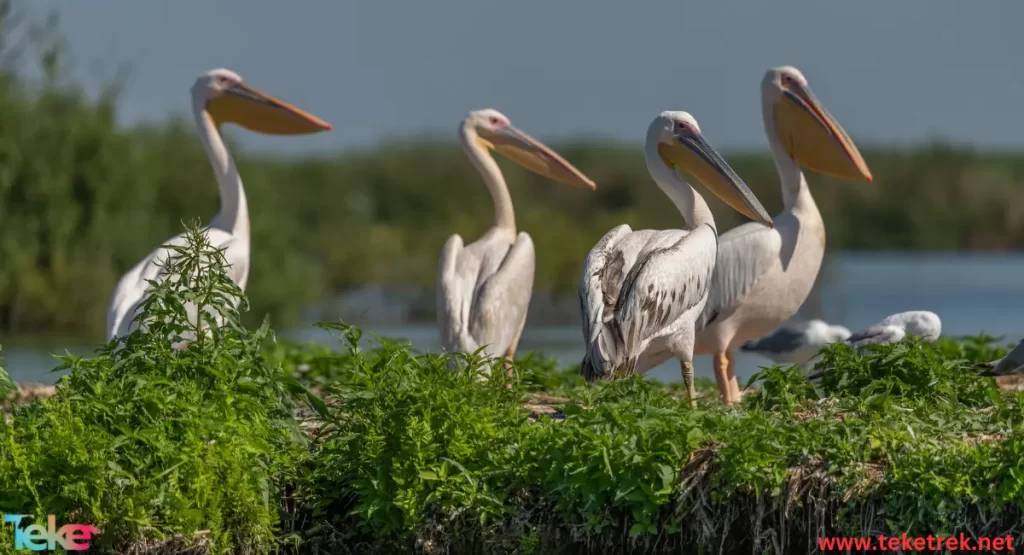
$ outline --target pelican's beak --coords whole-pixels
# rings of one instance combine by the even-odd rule
[[[797,84],[791,84],[783,89],[783,95],[774,108],[775,125],[779,140],[792,158],[802,165],[817,172],[837,177],[872,181],[871,172],[856,146],[841,126],[822,106],[808,88]]]
[[[207,110],[218,124],[235,123],[247,129],[265,134],[284,135],[310,134],[322,131],[332,131],[332,125],[302,110],[275,98],[243,83],[239,83],[225,90],[222,94],[210,100],[207,105]]]
[[[548,147],[513,126],[509,126],[486,133],[486,137],[481,136],[480,140],[484,147],[493,149],[522,166],[540,175],[561,183],[593,190],[597,185],[580,171]]]
[[[709,145],[701,135],[696,134],[675,135],[673,144],[659,143],[658,152],[665,162],[692,175],[713,193],[737,211],[754,220],[770,227],[774,227],[773,220],[752,192],[716,150]]]

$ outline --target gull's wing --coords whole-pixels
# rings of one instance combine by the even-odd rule
[[[855,347],[860,347],[875,344],[884,344],[901,341],[906,335],[905,331],[901,326],[876,324],[859,333],[854,334],[847,339],[847,343]]]
[[[1024,339],[1022,339],[1015,348],[1002,358],[982,366],[990,369],[981,374],[987,376],[993,376],[1024,373]]]
[[[807,344],[807,337],[804,329],[793,327],[782,327],[768,335],[745,343],[740,347],[740,351],[778,354],[782,354],[791,352],[803,347]]]

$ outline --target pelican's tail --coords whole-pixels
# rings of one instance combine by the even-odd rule
[[[596,334],[587,345],[587,350],[581,365],[581,376],[589,382],[599,379],[611,379],[617,374],[631,375],[636,367],[637,357],[624,357],[621,345],[621,340],[616,340],[618,336],[609,324],[601,324]]]
[[[588,383],[594,381],[600,377],[599,367],[595,365],[588,353],[582,358],[580,369],[580,374]]]
[[[581,363],[580,375],[588,382],[592,382],[596,380],[610,378],[614,369],[605,353],[600,347],[600,341],[594,341],[587,346],[587,350]]]

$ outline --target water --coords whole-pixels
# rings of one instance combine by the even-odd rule
[[[844,325],[855,332],[895,312],[923,309],[935,311],[942,319],[944,335],[958,336],[983,332],[1015,341],[1024,336],[1024,255],[922,254],[844,253],[827,258],[815,291],[802,310],[802,315]],[[3,364],[15,381],[53,382],[59,376],[48,371],[57,364],[50,353],[64,354],[62,345],[45,345],[21,339],[10,339],[3,344]],[[538,325],[528,322],[521,339],[519,352],[539,351],[566,364],[579,362],[584,351],[579,323]],[[437,330],[432,323],[398,324],[362,324],[368,347],[373,343],[372,334],[409,340],[416,349],[433,352],[439,349]],[[736,370],[741,382],[770,361],[758,356],[736,352]],[[336,344],[328,333],[309,325],[280,335],[290,339],[310,340],[330,345]],[[678,381],[680,377],[678,363],[669,362],[650,371],[648,376],[665,381]],[[710,356],[699,356],[695,362],[696,375],[713,377]],[[91,348],[78,346],[67,350],[75,354],[87,354]]]

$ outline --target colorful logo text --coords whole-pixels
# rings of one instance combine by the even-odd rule
[[[15,533],[15,550],[27,549],[33,551],[54,550],[59,547],[69,551],[82,551],[89,548],[92,536],[100,531],[93,525],[67,524],[56,530],[56,520],[55,515],[48,515],[46,528],[40,524],[31,524],[23,528],[19,527],[20,521],[30,515],[21,515],[9,514],[4,516],[4,523],[12,523]]]

